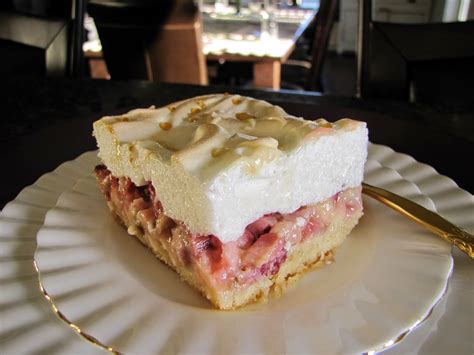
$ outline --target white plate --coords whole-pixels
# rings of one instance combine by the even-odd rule
[[[187,352],[210,353],[302,352],[312,350],[318,353],[359,352],[381,348],[423,320],[445,291],[452,264],[449,245],[372,200],[365,200],[365,217],[338,252],[336,263],[317,272],[311,272],[282,297],[272,299],[266,304],[251,305],[235,312],[217,312],[196,292],[180,281],[177,275],[155,259],[153,255],[127,234],[112,218],[92,176],[79,180],[74,189],[61,195],[55,208],[47,213],[43,228],[39,231],[36,258],[42,284],[55,306],[68,321],[107,347],[125,353]],[[379,166],[366,176],[370,183],[383,186],[389,181],[397,181],[399,192],[418,194],[416,186],[403,180],[396,172]],[[376,164],[370,159],[367,170]]]
[[[33,256],[36,246],[36,234],[43,224],[45,215],[50,208],[54,207],[59,195],[73,186],[77,180],[87,174],[90,165],[95,159],[95,155],[88,153],[82,155],[73,161],[64,163],[52,172],[44,175],[32,185],[22,190],[15,200],[10,202],[5,206],[0,215],[0,354],[64,354],[105,353],[79,337],[73,331],[58,320],[51,310],[50,306],[39,290],[38,275],[33,265]]]
[[[404,322],[397,319],[384,319],[385,312],[377,314],[375,320],[362,318],[367,309],[377,305],[374,298],[362,288],[356,294],[359,301],[352,304],[361,317],[337,327],[338,322],[347,318],[342,312],[346,304],[329,313],[324,310],[313,310],[312,314],[326,313],[328,317],[323,327],[318,327],[315,318],[307,326],[311,337],[303,337],[297,328],[302,326],[312,313],[305,315],[300,319],[295,318],[298,309],[311,306],[315,300],[327,302],[327,296],[341,293],[354,293],[353,286],[361,284],[356,278],[341,286],[333,281],[332,287],[312,291],[316,298],[293,306],[286,298],[297,297],[300,301],[306,298],[298,293],[299,287],[307,287],[313,278],[312,274],[305,277],[302,282],[282,299],[273,300],[261,309],[255,306],[236,315],[200,308],[206,305],[184,286],[184,293],[194,296],[173,300],[174,290],[166,290],[169,294],[159,294],[155,284],[143,293],[152,295],[154,299],[162,305],[159,324],[155,323],[155,310],[143,321],[133,322],[131,317],[141,317],[142,312],[148,313],[149,304],[135,301],[125,300],[131,304],[128,315],[116,322],[112,319],[112,325],[106,336],[118,338],[118,350],[130,349],[124,346],[146,349],[195,352],[202,348],[210,352],[239,351],[265,350],[269,352],[297,350],[311,351],[336,349],[356,351],[370,348],[363,338],[364,332],[379,332],[378,328],[393,328],[392,323],[403,333],[426,315],[430,307],[444,287],[445,279],[436,273],[438,287],[415,313]],[[48,316],[35,288],[31,270],[21,265],[31,263],[31,254],[35,244],[32,237],[59,192],[68,189],[79,176],[87,175],[91,171],[84,168],[93,166],[92,154],[88,153],[75,161],[66,163],[53,173],[46,175],[32,186],[24,190],[15,201],[7,205],[3,211],[0,223],[2,255],[0,259],[2,287],[0,315],[2,319],[0,333],[0,349],[12,352],[46,349],[50,352],[75,351],[84,353],[86,342],[79,343],[65,327],[61,327]],[[368,167],[368,177],[371,181],[429,205],[431,200],[418,194],[417,189],[382,166],[390,166],[419,184],[431,196],[435,196],[438,208],[450,217],[455,216],[454,222],[472,229],[472,212],[474,206],[471,195],[459,189],[451,180],[440,176],[431,168],[416,162],[411,158],[394,152],[387,147],[372,145],[370,149],[370,163]],[[81,293],[68,294],[62,293],[62,306],[85,299],[84,310],[80,309],[68,316],[87,315],[78,321],[94,336],[101,337],[100,328],[109,325],[117,307],[115,302],[104,312],[95,313],[94,308],[104,309],[100,297],[93,292],[106,293],[109,286],[107,282],[96,290],[94,286]],[[411,236],[412,251],[423,259],[441,258],[446,267],[445,276],[449,273],[451,260],[445,246],[439,245],[435,247],[437,255],[422,254],[423,248],[417,249],[425,240],[436,240],[422,231],[423,236]],[[270,342],[262,344],[261,329],[252,334],[254,327],[242,327],[249,319],[256,319],[257,325],[270,324],[267,328],[274,335]],[[118,288],[120,295],[124,286],[134,282],[143,288],[144,280],[135,274],[141,270],[125,269],[123,287]],[[402,304],[404,309],[420,302],[418,294],[408,300],[408,306],[393,299],[400,295],[394,293],[385,301],[388,305]],[[416,271],[410,278],[416,277],[433,285],[431,273],[434,269]],[[344,250],[340,250],[337,262],[325,270],[318,271],[319,278],[351,256],[342,258]],[[239,320],[240,338],[235,336],[230,341],[228,336],[235,320]],[[216,332],[222,336],[214,336],[215,325],[205,321],[210,317],[217,318],[217,322],[228,323]],[[100,269],[94,269],[84,281],[99,280],[101,275]],[[159,265],[149,254],[145,253],[142,266]],[[151,332],[142,329],[154,328],[159,325],[159,331],[151,340],[146,336]],[[384,345],[387,338],[371,340],[377,346]],[[351,275],[359,275],[365,264],[361,263]],[[390,222],[398,225],[396,216],[388,213]],[[365,325],[367,329],[362,329],[360,334],[349,330]],[[315,339],[322,337],[328,338],[313,347]],[[398,280],[406,271],[402,269],[395,276]],[[291,320],[297,320],[297,327],[289,327]],[[62,265],[56,275],[61,276],[65,271]],[[376,251],[373,239],[368,249]],[[325,336],[324,331],[329,332],[336,326],[336,331]],[[393,285],[386,276],[380,280]],[[197,313],[200,317],[198,324],[193,318]],[[57,245],[57,234],[50,241]],[[95,347],[88,347],[87,352],[97,351]],[[112,249],[115,259],[121,254]],[[51,278],[56,274],[49,272],[46,278]],[[70,280],[66,280],[65,288],[70,287]],[[122,238],[123,242],[130,243],[130,239]],[[331,299],[330,303],[336,304],[337,299]],[[100,339],[105,342],[110,339],[105,337]],[[120,313],[127,307],[121,306]],[[294,318],[281,318],[288,315]],[[94,253],[86,252],[90,257]],[[3,280],[10,280],[6,285]],[[74,249],[69,246],[65,250]],[[91,301],[87,300],[89,294]]]

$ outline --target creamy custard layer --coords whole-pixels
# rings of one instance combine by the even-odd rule
[[[289,115],[281,108],[262,101],[236,95],[221,95],[204,96],[179,102],[160,109],[153,108],[133,110],[123,115],[106,117],[94,123],[94,134],[98,141],[100,157],[116,177],[129,177],[135,186],[144,186],[150,181],[166,215],[173,219],[181,221],[193,234],[218,235],[222,243],[237,241],[250,223],[264,215],[277,212],[281,214],[290,213],[302,206],[318,203],[347,188],[359,186],[362,180],[363,169],[367,154],[367,131],[365,123],[347,119],[340,120],[332,124],[324,120],[308,121]]]
[[[160,258],[177,271],[187,281],[196,287],[219,308],[232,308],[245,303],[261,294],[267,294],[272,286],[286,281],[286,276],[295,274],[308,264],[324,259],[329,252],[340,244],[362,214],[362,203],[360,193],[360,187],[347,189],[317,204],[304,206],[288,214],[273,213],[262,216],[246,227],[242,235],[235,241],[222,243],[217,235],[194,235],[182,222],[171,219],[164,213],[161,203],[157,200],[154,187],[150,183],[138,188],[129,178],[115,178],[105,166],[96,167],[97,177],[110,209],[116,214],[129,233],[136,236]]]

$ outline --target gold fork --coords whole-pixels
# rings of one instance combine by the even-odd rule
[[[379,201],[395,210],[405,216],[413,220],[441,237],[450,243],[455,245],[472,259],[474,259],[474,236],[453,224],[437,214],[407,199],[381,188],[363,183],[363,193]]]

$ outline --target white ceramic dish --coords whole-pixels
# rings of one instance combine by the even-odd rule
[[[214,352],[262,351],[267,352],[317,350],[356,351],[382,348],[422,320],[444,290],[451,265],[450,248],[388,210],[368,201],[367,217],[385,221],[382,227],[400,231],[401,239],[389,232],[396,251],[417,259],[414,272],[408,274],[406,262],[397,272],[388,269],[375,285],[379,291],[369,290],[359,277],[368,273],[374,277],[385,269],[372,269],[366,263],[388,258],[376,254],[381,242],[373,236],[375,226],[362,226],[339,252],[337,262],[328,268],[306,276],[297,286],[280,299],[275,299],[264,305],[255,305],[233,314],[210,310],[205,302],[139,246],[108,221],[101,233],[101,243],[89,244],[92,233],[84,232],[89,216],[73,228],[81,218],[80,210],[86,215],[102,202],[94,186],[87,178],[76,185],[76,190],[63,195],[57,208],[51,211],[40,234],[40,249],[53,255],[44,266],[42,277],[47,291],[52,294],[53,300],[66,317],[79,323],[82,330],[118,350],[127,351],[139,350],[196,352],[200,350]],[[34,243],[30,237],[59,192],[67,189],[79,177],[88,174],[94,163],[94,157],[89,153],[44,177],[21,193],[18,198],[4,209],[2,219],[2,242],[29,247],[17,256],[18,247],[9,254],[14,264],[19,264],[18,258],[30,259]],[[28,349],[34,340],[46,350],[70,350],[80,346],[67,330],[43,315],[39,317],[40,329],[51,328],[49,339],[33,334],[30,329],[36,325],[33,313],[40,313],[35,305],[37,297],[13,269],[11,279],[35,296],[33,302],[18,291],[17,304],[28,305],[22,324],[12,328],[10,322],[16,315],[1,308],[0,313],[7,321],[0,332],[2,350]],[[385,147],[372,145],[367,170],[367,182],[386,187],[433,207],[430,199],[420,195],[415,185],[403,180],[400,175],[383,167],[399,163],[401,172],[421,177],[425,190],[427,181],[439,181],[440,176],[433,170]],[[438,198],[447,190],[456,197],[448,206],[472,209],[472,196],[455,187],[451,180],[443,178],[445,183],[436,183],[433,192]],[[397,288],[404,274],[412,280],[409,287],[422,283],[431,290],[427,298],[417,292],[415,297],[403,298],[408,294]],[[114,231],[130,249],[126,252],[140,257],[140,264],[132,264],[110,239]],[[84,269],[65,266],[91,262],[94,266],[85,278]],[[140,268],[157,270],[151,279],[141,272]],[[325,278],[331,282],[323,288],[311,286]],[[419,263],[421,258],[423,263],[436,264],[436,268],[421,269]],[[123,269],[118,286],[113,284],[117,276],[108,275]],[[175,288],[157,288],[156,279],[163,285],[164,280]],[[265,339],[258,327],[263,327],[274,337]],[[64,228],[73,239],[58,238]],[[387,317],[387,307],[396,313],[396,318]],[[74,249],[81,250],[82,260],[78,260]],[[65,277],[75,269],[79,277]],[[10,288],[4,300],[14,298]],[[23,234],[28,235],[28,242],[19,240]],[[130,286],[141,288],[139,296]],[[156,304],[162,312],[150,311]],[[109,213],[99,211],[107,221]],[[7,224],[15,227],[3,233]],[[103,269],[105,251],[108,266]],[[367,242],[362,249],[358,245],[361,241]],[[97,245],[107,246],[101,252]],[[334,277],[340,271],[343,279]],[[359,251],[347,255],[349,249]],[[413,306],[414,312],[404,312]],[[88,352],[98,351],[93,346]],[[63,212],[67,218],[58,218]],[[326,311],[328,306],[333,307],[331,312]],[[56,185],[66,179],[66,184]],[[375,310],[382,307],[382,314]],[[353,314],[345,315],[347,309]],[[444,266],[440,272],[439,263]]]
[[[126,353],[187,352],[222,353],[303,352],[312,349],[318,353],[361,352],[381,348],[422,321],[445,291],[452,266],[450,246],[372,200],[365,200],[365,217],[338,252],[336,263],[317,272],[310,273],[282,297],[273,299],[266,304],[255,304],[234,312],[217,312],[196,292],[180,281],[176,274],[155,259],[153,255],[127,234],[110,215],[93,176],[89,175],[79,181],[72,190],[61,194],[55,207],[47,213],[43,227],[38,234],[36,259],[42,285],[56,307],[67,320],[108,348]],[[375,185],[383,185],[387,181],[399,180],[400,188],[406,193],[418,194],[416,186],[405,181],[394,171],[380,168],[367,175],[367,180]]]

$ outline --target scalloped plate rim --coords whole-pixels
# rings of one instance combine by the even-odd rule
[[[393,154],[398,154],[402,155],[402,153],[398,153],[394,151],[390,148],[386,147],[387,148],[392,151],[390,152],[393,156]],[[417,164],[422,164],[415,161],[417,160],[415,160],[407,155],[406,156],[411,158],[412,159],[413,159],[413,162]],[[374,147],[378,147],[379,145],[371,145]],[[452,268],[452,256],[451,258],[451,270]],[[436,302],[439,301],[440,297],[441,298],[440,296]],[[409,331],[413,328],[411,328],[407,330]],[[379,146],[381,147],[385,147],[386,146]],[[394,171],[398,173],[395,169]],[[444,294],[444,291],[441,293]],[[434,169],[430,167],[430,168],[434,170]],[[415,186],[417,185],[415,184],[414,184]],[[91,153],[93,153],[92,151]],[[86,152],[85,154],[87,154]],[[433,306],[434,308],[434,305]]]

